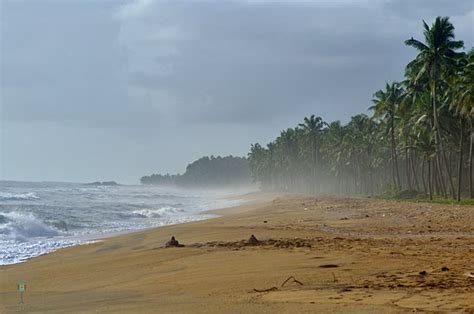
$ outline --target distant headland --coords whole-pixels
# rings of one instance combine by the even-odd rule
[[[243,157],[235,157],[230,155],[225,157],[217,156],[203,157],[193,162],[186,167],[186,171],[182,174],[154,174],[147,176],[143,176],[140,180],[141,183],[147,185],[160,185],[186,187],[215,187],[248,185],[252,183],[249,164],[247,158]]]

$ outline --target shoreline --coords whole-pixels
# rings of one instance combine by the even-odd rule
[[[131,234],[150,231],[154,229],[170,226],[206,220],[218,217],[219,215],[215,212],[223,211],[228,208],[237,207],[252,201],[248,198],[259,194],[256,192],[249,192],[240,197],[239,195],[225,196],[218,198],[219,200],[236,201],[240,201],[239,203],[226,206],[227,207],[217,207],[213,209],[205,209],[199,212],[193,214],[192,219],[185,221],[180,221],[162,225],[130,230],[109,231],[102,233],[96,233],[62,236],[58,236],[50,238],[46,238],[43,240],[56,242],[57,241],[62,241],[64,246],[44,252],[34,256],[13,263],[5,264],[0,264],[0,269],[3,267],[24,263],[39,257],[47,255],[63,249],[86,245],[106,240],[107,239],[121,236]]]
[[[108,239],[113,238],[139,233],[152,231],[164,227],[185,224],[217,218],[223,215],[226,210],[245,205],[246,202],[252,202],[247,200],[235,205],[231,205],[227,207],[211,209],[204,210],[196,213],[195,216],[205,215],[210,216],[200,219],[194,219],[187,221],[183,222],[179,222],[158,226],[153,226],[145,228],[128,231],[124,230],[118,231],[107,232],[103,234],[92,234],[77,236],[72,236],[69,238],[76,240],[82,241],[86,241],[85,243],[81,243],[62,248],[52,252],[39,255],[40,256],[47,255],[62,249],[67,248],[84,245],[92,244],[98,242],[104,241]],[[240,200],[239,195],[230,197],[230,199],[235,200]],[[37,258],[33,257],[24,261],[20,262],[21,263]],[[228,199],[228,197],[224,197],[221,199]],[[14,265],[19,263],[9,264],[8,265]],[[0,265],[0,267],[7,266],[7,265]]]
[[[99,242],[66,248],[17,264],[0,267],[0,313],[18,312],[16,285],[17,280],[25,280],[28,286],[24,308],[26,312],[53,312],[153,313],[158,308],[164,312],[193,312],[204,313],[241,312],[251,313],[270,312],[307,313],[316,312],[386,312],[397,313],[415,309],[425,311],[474,311],[474,306],[465,300],[474,298],[474,282],[466,274],[471,272],[474,261],[474,227],[468,223],[474,219],[474,206],[445,206],[437,204],[401,203],[394,201],[367,199],[314,198],[305,196],[285,196],[265,195],[261,199],[241,205],[213,211],[218,217],[174,225],[170,225],[108,238]],[[163,248],[172,235],[186,247],[180,248]],[[261,241],[257,246],[244,244],[252,233]]]

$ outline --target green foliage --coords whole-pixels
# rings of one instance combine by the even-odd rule
[[[466,199],[459,201],[451,199],[448,199],[440,197],[436,197],[431,200],[424,195],[420,195],[420,197],[418,198],[405,198],[387,197],[382,195],[377,197],[377,198],[381,199],[385,199],[396,200],[404,202],[425,203],[439,204],[452,205],[459,205],[464,206],[462,205],[473,206],[474,204],[474,200],[472,199]]]
[[[249,184],[251,180],[249,164],[246,158],[230,156],[223,157],[205,156],[195,161],[188,165],[184,174],[169,175],[153,174],[149,176],[145,176],[140,179],[142,184],[165,185],[191,187],[223,187],[231,185],[240,185]]]

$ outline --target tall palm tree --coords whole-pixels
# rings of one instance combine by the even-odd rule
[[[415,59],[407,65],[407,75],[411,80],[414,85],[420,85],[421,81],[426,81],[431,94],[434,120],[434,126],[435,138],[438,155],[438,164],[441,153],[444,162],[453,197],[456,198],[456,194],[452,178],[443,147],[443,140],[440,129],[438,118],[437,107],[438,87],[440,80],[443,75],[452,71],[460,54],[456,50],[460,49],[464,46],[463,41],[455,41],[454,28],[448,17],[437,17],[431,28],[423,20],[425,43],[412,38],[405,41],[406,45],[413,47],[418,50],[418,54]]]
[[[250,152],[248,153],[248,157],[249,165],[251,170],[252,176],[255,182],[260,182],[265,185],[267,181],[266,174],[267,170],[266,167],[267,161],[265,149],[259,144],[257,143],[251,145]]]
[[[429,194],[431,200],[432,196],[433,181],[435,177],[430,174],[435,170],[438,175],[438,168],[433,167],[432,162],[436,155],[433,128],[433,114],[430,93],[425,90],[419,91],[414,90],[411,85],[406,85],[407,89],[405,97],[400,108],[400,117],[402,129],[406,132],[408,132],[412,142],[411,146],[417,153],[421,153],[422,158],[421,163],[421,179],[425,192]],[[428,164],[428,177],[425,181],[425,164]],[[441,187],[440,192],[444,195],[445,188]],[[416,177],[415,171],[413,171],[413,176]]]
[[[374,97],[372,101],[375,104],[368,109],[374,110],[374,118],[379,119],[385,123],[388,127],[388,131],[390,139],[391,147],[392,171],[392,177],[394,186],[399,190],[401,189],[400,176],[398,166],[397,146],[395,138],[395,118],[398,107],[402,101],[404,96],[404,90],[400,87],[400,83],[394,82],[390,84],[386,83],[385,90],[379,90],[373,95]]]
[[[323,153],[326,157],[327,161],[327,165],[330,167],[329,171],[333,173],[336,177],[335,188],[335,192],[338,194],[342,192],[342,180],[345,173],[345,167],[347,163],[347,150],[344,148],[345,142],[344,140],[347,133],[346,128],[342,125],[340,121],[334,121],[329,124],[327,128],[327,132],[325,133],[324,142],[322,143]]]
[[[469,183],[470,197],[474,198],[472,167],[473,167],[473,150],[474,132],[473,127],[474,107],[474,49],[471,49],[469,53],[459,60],[458,70],[455,77],[453,78],[450,90],[450,107],[456,111],[460,118],[460,133],[459,156],[458,181],[458,201],[460,199],[462,168],[462,158],[463,128],[463,124],[465,120],[469,120],[470,126],[469,164]]]
[[[434,199],[433,198],[432,185],[432,157],[435,152],[434,144],[432,138],[432,133],[427,130],[430,130],[423,125],[423,124],[427,123],[426,117],[422,117],[418,122],[417,120],[416,129],[415,142],[414,144],[416,149],[420,150],[423,154],[423,166],[422,171],[424,171],[424,163],[427,162],[428,164],[428,171],[427,178],[428,192],[430,200]],[[422,176],[423,184],[425,184],[425,179],[423,173]]]
[[[286,183],[285,186],[287,191],[293,191],[295,187],[295,169],[297,154],[297,135],[298,131],[297,128],[289,128],[280,132],[280,136],[276,140],[276,145],[278,145],[281,151],[280,153],[282,157],[281,161],[281,165],[283,166]]]
[[[310,143],[311,147],[311,161],[312,179],[313,193],[316,194],[320,192],[320,184],[318,176],[320,171],[320,140],[322,132],[326,124],[321,117],[316,117],[314,114],[309,117],[304,117],[304,123],[300,123],[299,125],[303,130],[305,135],[308,139]]]

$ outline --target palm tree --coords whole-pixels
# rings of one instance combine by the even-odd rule
[[[320,191],[320,185],[319,180],[322,178],[318,178],[319,173],[320,161],[320,140],[323,129],[327,124],[323,120],[321,117],[315,117],[315,115],[311,115],[309,118],[307,117],[304,118],[304,123],[300,123],[299,125],[303,130],[305,135],[309,141],[311,146],[311,163],[312,177],[313,193],[317,195]]]
[[[429,129],[419,124],[426,122],[422,120],[418,121],[418,126],[416,134],[415,148],[423,152],[423,166],[422,171],[424,171],[424,163],[427,162],[428,164],[428,172],[427,176],[428,188],[428,192],[430,200],[434,199],[433,198],[432,183],[433,179],[432,174],[432,159],[434,152],[435,154],[435,149],[432,137],[432,133],[428,131]],[[425,184],[424,174],[422,173],[423,184]]]
[[[325,134],[324,141],[322,146],[323,150],[323,155],[326,156],[328,166],[330,167],[330,172],[334,173],[336,178],[335,187],[335,192],[338,194],[342,192],[342,180],[344,176],[345,172],[345,167],[347,163],[347,149],[344,148],[345,142],[344,140],[347,133],[346,128],[342,125],[340,121],[334,121],[329,124],[327,128],[327,132]]]
[[[452,85],[453,93],[453,98],[451,104],[451,108],[455,110],[460,113],[466,117],[470,117],[474,115],[474,47],[465,55],[459,61],[459,70],[456,74],[456,76]]]
[[[293,191],[295,187],[295,170],[297,154],[297,135],[298,131],[297,128],[289,128],[280,132],[280,136],[276,140],[276,144],[279,148],[281,157],[280,161],[281,165],[284,170],[284,175],[286,183],[285,185],[285,190],[289,191]]]
[[[458,175],[458,200],[460,200],[462,168],[462,154],[463,132],[463,124],[466,119],[470,122],[470,134],[469,157],[469,183],[470,197],[474,198],[472,170],[473,154],[473,139],[474,141],[473,123],[472,119],[474,114],[474,48],[469,53],[459,60],[458,69],[456,75],[453,79],[450,90],[450,104],[451,109],[454,109],[459,116],[460,122],[459,162]]]
[[[404,90],[400,87],[400,83],[394,82],[391,84],[386,83],[385,90],[379,90],[375,93],[372,101],[375,105],[370,107],[369,109],[374,111],[374,118],[381,120],[388,126],[388,130],[391,146],[392,174],[393,184],[399,191],[401,189],[400,178],[398,166],[397,146],[395,138],[395,118],[398,107],[403,99],[404,95]]]
[[[374,151],[374,138],[376,127],[375,122],[366,115],[364,114],[359,114],[352,117],[347,126],[349,132],[346,138],[351,143],[348,146],[350,155],[349,162],[351,164],[353,173],[354,187],[356,193],[364,193],[371,189],[370,180],[373,175],[373,161],[375,156]]]
[[[266,150],[260,144],[256,143],[251,145],[250,153],[249,151],[248,156],[249,165],[251,170],[252,176],[255,182],[259,182],[266,186],[268,179],[268,159],[266,156]]]
[[[456,62],[456,59],[461,55],[455,51],[463,47],[463,41],[455,41],[454,27],[450,22],[448,17],[437,17],[431,28],[423,20],[425,43],[412,38],[405,41],[406,45],[416,48],[419,52],[416,58],[407,65],[407,75],[411,80],[413,84],[419,86],[422,81],[427,82],[431,94],[434,120],[434,125],[435,139],[438,155],[438,167],[439,165],[440,154],[442,154],[453,197],[456,198],[453,181],[451,176],[443,146],[443,141],[439,125],[437,107],[438,86],[442,75],[451,72]]]

